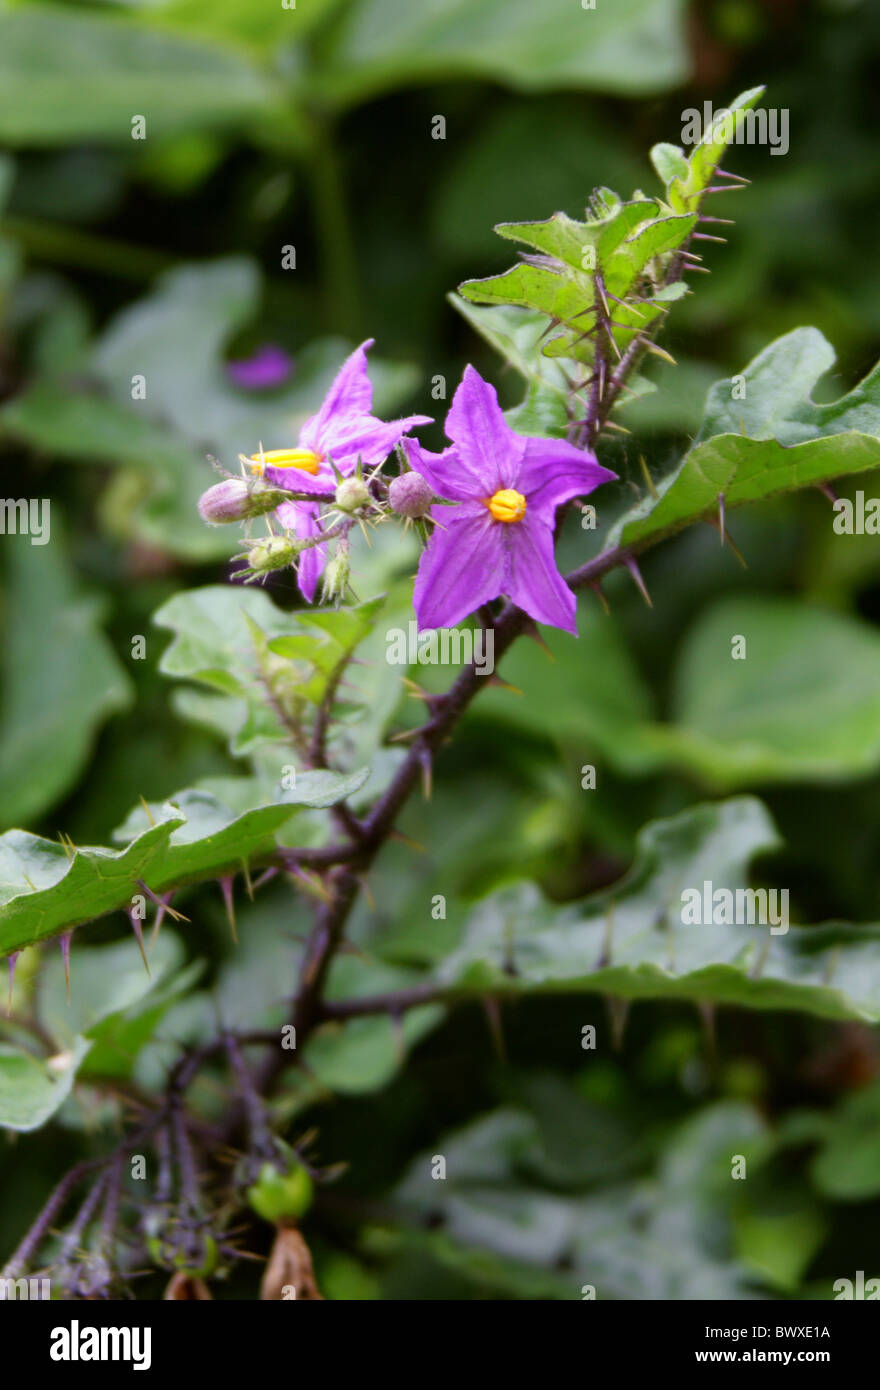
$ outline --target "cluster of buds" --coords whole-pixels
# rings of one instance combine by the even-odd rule
[[[304,551],[332,540],[336,546],[324,565],[321,583],[322,600],[338,604],[349,591],[351,568],[348,534],[356,523],[363,531],[372,519],[381,520],[393,513],[405,520],[406,526],[428,519],[434,499],[432,486],[417,472],[407,470],[377,488],[373,485],[379,469],[365,478],[359,461],[355,472],[345,477],[330,463],[336,482],[329,511],[322,519],[322,532],[297,537],[290,529],[290,510],[308,500],[266,479],[266,465],[273,462],[274,456],[260,453],[258,468],[254,460],[243,459],[258,475],[252,478],[228,476],[203,493],[198,504],[201,516],[210,525],[225,525],[266,516],[270,534],[245,542],[246,549],[233,558],[248,562],[236,575],[246,583],[263,580],[273,572],[296,566]],[[273,513],[285,528],[282,534],[273,533],[271,519]],[[288,503],[284,513],[277,510]]]

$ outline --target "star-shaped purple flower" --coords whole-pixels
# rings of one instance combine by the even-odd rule
[[[448,412],[444,431],[453,444],[441,454],[428,453],[414,439],[405,442],[411,466],[429,482],[437,496],[456,504],[431,508],[436,526],[420,562],[413,598],[420,630],[453,626],[484,603],[504,594],[536,620],[576,634],[576,599],[557,569],[554,554],[554,525],[557,506],[617,476],[599,464],[593,454],[560,440],[518,435],[507,425],[493,388],[468,364]]]
[[[307,419],[301,429],[297,447],[254,455],[249,462],[272,484],[292,491],[324,493],[335,490],[337,480],[333,468],[345,477],[354,471],[360,461],[366,470],[382,464],[408,430],[417,425],[431,423],[431,417],[416,415],[385,423],[371,414],[372,386],[367,371],[366,350],[374,344],[369,338],[348,357],[334,380],[318,412]],[[304,540],[320,533],[320,503],[285,502],[275,510],[280,523]],[[298,564],[298,584],[305,598],[311,602],[326,561],[326,546],[322,544],[304,550]]]

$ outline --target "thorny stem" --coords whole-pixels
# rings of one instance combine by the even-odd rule
[[[334,818],[347,839],[329,846],[281,851],[279,858],[290,869],[308,867],[322,872],[327,896],[317,907],[314,926],[306,947],[289,1013],[298,1050],[321,1022],[384,1014],[396,1017],[408,1009],[437,1000],[456,1001],[456,990],[430,982],[395,991],[337,1001],[324,1000],[327,979],[364,875],[394,829],[399,814],[423,773],[484,684],[475,663],[463,668],[445,693],[426,697],[431,717],[416,732],[391,782],[364,819],[358,819],[347,806],[335,808]],[[271,1150],[273,1143],[264,1104],[271,1096],[289,1057],[275,1032],[232,1033],[228,1031],[183,1055],[171,1070],[164,1102],[135,1135],[122,1142],[109,1158],[80,1162],[63,1177],[3,1271],[8,1278],[27,1267],[74,1189],[88,1173],[98,1169],[102,1174],[89,1193],[66,1240],[65,1249],[84,1230],[101,1197],[106,1192],[102,1236],[115,1219],[119,1199],[122,1157],[158,1128],[160,1170],[158,1189],[167,1200],[171,1184],[170,1124],[179,1166],[183,1199],[196,1211],[199,1203],[199,1181],[184,1108],[184,1094],[204,1064],[224,1049],[238,1083],[239,1099],[220,1135],[229,1140],[245,1121],[256,1144]],[[580,447],[591,447],[605,426],[633,368],[648,348],[659,321],[646,333],[636,333],[609,373],[602,334],[611,339],[611,323],[597,274],[595,354],[586,419],[571,422],[571,438]],[[281,710],[277,710],[311,767],[327,767],[326,741],[335,693],[346,662],[334,672],[307,746]],[[632,563],[635,547],[614,546],[564,576],[573,591],[592,586],[619,565]],[[527,614],[507,600],[496,619],[483,613],[484,624],[493,628],[496,661],[532,623]],[[253,1075],[246,1066],[239,1047],[265,1044],[272,1049]],[[664,284],[681,278],[685,248],[671,258]],[[348,254],[339,246],[332,256],[338,270]],[[331,172],[325,188],[328,203],[336,171]],[[332,500],[308,493],[302,500]],[[334,526],[321,539],[329,538],[340,529]],[[644,548],[656,543],[657,537],[646,540]]]
[[[430,719],[416,734],[405,757],[386,790],[363,821],[356,822],[350,843],[325,852],[327,864],[336,863],[325,876],[330,900],[321,905],[300,972],[299,986],[289,1018],[296,1028],[297,1049],[320,1019],[334,1016],[333,1007],[322,1002],[324,984],[356,896],[357,882],[353,871],[366,872],[393,829],[399,813],[428,765],[482,686],[475,662],[461,671],[445,694],[429,698]],[[576,435],[580,443],[596,440],[626,384],[627,377],[650,344],[650,336],[637,332],[608,377],[601,343],[602,334],[597,331],[592,392],[584,432]],[[619,565],[632,562],[633,549],[619,546],[609,549],[564,577],[574,591],[588,586]],[[493,624],[495,658],[500,658],[529,625],[527,614],[508,601]],[[281,1048],[266,1063],[261,1077],[268,1094],[285,1062]],[[597,273],[595,306],[596,326],[611,334],[604,294]],[[682,252],[671,258],[664,283],[671,283],[682,274]],[[408,994],[409,1003],[397,1003],[402,1008],[423,1000],[420,990]],[[322,724],[316,736],[322,748],[325,732]],[[350,1001],[355,1012],[365,1001]]]

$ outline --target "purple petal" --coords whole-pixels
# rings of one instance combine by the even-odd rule
[[[408,430],[417,425],[432,423],[431,417],[416,415],[385,423],[370,415],[362,415],[338,421],[328,428],[321,442],[323,452],[328,453],[337,468],[344,474],[350,473],[356,467],[359,457],[367,468],[375,468],[384,462]]]
[[[484,603],[498,596],[504,589],[507,566],[500,531],[504,528],[492,519],[487,509],[480,504],[468,503],[459,507],[434,507],[431,515],[439,522],[420,560],[413,601],[420,629],[452,627]]]
[[[322,529],[319,519],[320,509],[317,504],[284,502],[274,512],[282,526],[289,530],[293,530],[299,538],[306,539],[317,535]],[[326,544],[322,543],[305,550],[299,558],[297,569],[297,580],[301,592],[308,602],[313,601],[318,581],[326,562]]]
[[[333,381],[317,413],[307,419],[302,429],[300,438],[305,447],[319,449],[324,433],[337,417],[346,417],[369,414],[372,402],[372,386],[367,371],[366,349],[372,347],[374,339],[366,339],[345,361]]]
[[[424,477],[438,497],[457,502],[472,502],[485,500],[490,494],[485,482],[462,466],[458,449],[454,444],[439,454],[427,451],[414,439],[404,439],[404,445],[411,468]]]
[[[617,475],[600,465],[591,451],[579,449],[565,441],[533,437],[524,438],[525,448],[517,479],[514,486],[527,497],[529,513],[540,516],[547,522],[553,522],[556,507],[571,498],[588,494],[599,484],[616,479]]]
[[[509,564],[506,591],[511,600],[537,621],[562,629],[576,635],[576,600],[573,592],[564,581],[555,563],[553,528],[531,510],[527,511],[522,521],[505,526]]]
[[[273,345],[264,345],[249,358],[231,361],[227,365],[227,375],[237,386],[252,390],[267,389],[278,385],[285,381],[290,374],[293,363],[291,357],[280,347]]]
[[[472,366],[468,364],[454,396],[445,424],[446,433],[458,449],[460,469],[479,481],[483,496],[491,495],[498,490],[514,486],[525,447],[525,437],[516,435],[507,424],[500,408],[495,390]]]
[[[301,468],[278,468],[268,465],[265,470],[265,480],[274,486],[296,492],[332,493],[336,486],[336,480],[330,468],[322,465],[317,473],[312,474]]]

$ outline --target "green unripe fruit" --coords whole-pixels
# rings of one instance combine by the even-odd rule
[[[273,1164],[266,1162],[262,1167],[257,1182],[248,1189],[247,1196],[250,1205],[257,1214],[267,1221],[276,1224],[286,1219],[299,1220],[310,1207],[313,1199],[314,1184],[306,1169],[300,1165],[295,1165],[287,1174],[281,1173]]]

